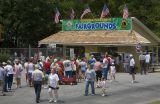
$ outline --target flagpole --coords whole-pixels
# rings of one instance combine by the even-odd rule
[[[95,17],[94,18],[92,11],[91,13],[93,20]]]
[[[109,11],[109,13],[110,19],[112,17],[110,13]]]

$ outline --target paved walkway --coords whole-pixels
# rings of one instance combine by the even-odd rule
[[[59,95],[59,102],[56,103],[59,104],[147,104],[147,103],[155,100],[160,99],[160,73],[150,73],[146,75],[142,75],[136,74],[136,79],[137,83],[132,84],[131,81],[131,77],[129,74],[125,73],[118,73],[116,76],[116,80],[115,82],[111,82],[107,81],[109,86],[107,90],[107,92],[108,96],[103,97],[99,94],[101,94],[101,89],[97,88],[96,89],[96,95],[94,96],[83,96],[84,92],[84,83],[78,83],[78,85],[72,85],[74,86],[68,85],[62,85],[60,86]],[[34,104],[35,102],[34,89],[26,86],[25,81],[23,81],[23,85],[22,88],[20,88],[11,92],[7,93],[7,96],[0,96],[0,104]],[[41,99],[41,103],[44,104],[48,104],[48,94],[47,89],[42,89]]]

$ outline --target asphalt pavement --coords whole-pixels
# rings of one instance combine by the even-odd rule
[[[136,74],[136,83],[131,83],[131,76],[127,73],[117,73],[116,76],[116,81],[110,82],[110,80],[107,81],[108,86],[107,91],[107,96],[102,97],[101,94],[101,89],[99,88],[95,88],[96,94],[97,95],[91,96],[92,95],[87,96],[83,96],[85,87],[85,83],[84,82],[80,83],[77,84],[79,85],[60,85],[59,94],[59,100],[56,104],[147,104],[155,100],[160,100],[160,73],[149,73],[145,75]],[[35,104],[35,96],[33,87],[28,87],[25,82],[24,78],[23,77],[22,84],[22,88],[14,89],[16,85],[13,85],[13,89],[11,92],[7,92],[5,96],[0,96],[0,104]],[[49,97],[47,89],[42,88],[41,98],[41,102],[39,103],[45,104],[49,104]]]

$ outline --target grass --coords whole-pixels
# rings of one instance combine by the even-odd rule
[[[149,103],[150,104],[160,104],[160,101],[157,101]]]

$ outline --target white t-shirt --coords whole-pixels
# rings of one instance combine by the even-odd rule
[[[34,64],[33,63],[29,63],[28,66],[28,72],[31,73],[34,71]]]
[[[65,71],[72,71],[72,65],[70,60],[66,60],[64,61],[63,62],[63,63]]]
[[[130,66],[135,66],[135,62],[133,58],[130,60]]]
[[[7,74],[14,74],[13,67],[11,65],[7,65],[3,68],[7,71]]]
[[[49,86],[53,87],[54,88],[58,87],[57,86],[57,84],[59,80],[59,78],[57,74],[50,74],[49,77]]]
[[[147,54],[145,57],[146,60],[144,61],[147,63],[151,62],[150,61],[150,54]]]
[[[107,68],[108,66],[108,62],[107,58],[104,58],[103,61],[103,68]]]

